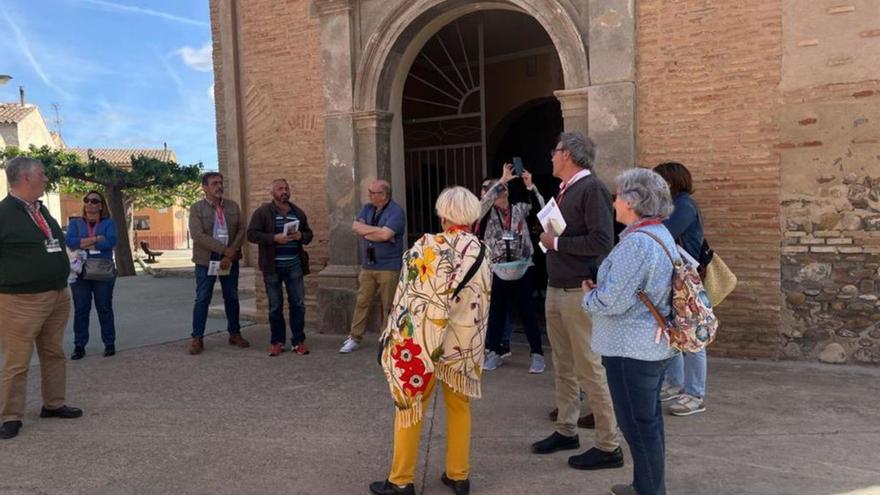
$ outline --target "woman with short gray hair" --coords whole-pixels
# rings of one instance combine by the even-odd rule
[[[617,221],[627,226],[620,236],[620,241],[600,266],[596,283],[584,282],[583,309],[591,314],[593,324],[592,349],[602,357],[617,420],[631,449],[634,467],[633,482],[628,485],[615,485],[611,490],[614,495],[665,495],[665,442],[659,396],[665,369],[677,352],[660,332],[649,308],[640,301],[638,294],[643,291],[662,314],[670,314],[673,267],[666,252],[677,253],[674,240],[662,222],[672,212],[673,206],[667,182],[656,173],[647,169],[630,169],[619,176],[615,207]]]

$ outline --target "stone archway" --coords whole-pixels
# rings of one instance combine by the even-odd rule
[[[408,0],[367,7],[348,0],[313,0],[313,8],[320,17],[325,103],[325,143],[330,221],[329,266],[321,273],[318,303],[321,313],[332,310],[335,318],[320,318],[328,324],[321,330],[346,332],[346,321],[339,321],[339,307],[353,307],[358,259],[357,240],[350,234],[350,223],[360,205],[362,185],[377,177],[390,178],[393,184],[401,184],[402,131],[394,116],[400,112],[399,98],[408,69],[424,43],[445,25],[462,16],[481,10],[514,10],[534,17],[547,33],[557,51],[562,68],[565,89],[554,93],[561,103],[565,130],[589,133],[599,145],[598,161],[616,164],[616,169],[635,164],[635,0],[486,0]],[[607,181],[615,173],[611,168],[598,174]]]

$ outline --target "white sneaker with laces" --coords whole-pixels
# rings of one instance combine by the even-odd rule
[[[354,339],[350,337],[345,340],[342,346],[339,350],[339,353],[350,353],[358,349],[360,346],[359,342]]]
[[[686,394],[683,394],[678,400],[669,407],[669,412],[675,416],[687,416],[703,412],[707,409],[706,408],[703,399]]]
[[[503,361],[500,355],[491,350],[484,360],[483,371],[491,371],[495,370],[503,364]]]
[[[544,356],[540,354],[532,353],[531,358],[529,370],[529,373],[534,374],[539,374],[544,372],[546,367],[545,363]]]

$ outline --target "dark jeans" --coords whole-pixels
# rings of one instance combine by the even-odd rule
[[[665,436],[659,396],[665,370],[672,359],[660,361],[645,361],[628,358],[606,356],[602,358],[617,420],[631,451],[633,459],[633,485],[638,495],[665,495]]]
[[[501,346],[510,307],[514,307],[518,309],[530,347],[530,353],[543,354],[542,347],[541,333],[532,299],[533,290],[532,269],[530,268],[524,276],[518,280],[512,281],[505,281],[493,275],[486,346],[488,350],[501,354]]]
[[[283,285],[287,288],[287,300],[289,308],[289,317],[292,337],[291,344],[295,346],[305,341],[304,326],[305,322],[304,280],[301,266],[297,265],[293,267],[276,267],[276,272],[272,274],[264,273],[263,275],[269,306],[269,319],[272,344],[285,342],[286,326],[283,312],[284,308]]]
[[[196,297],[193,312],[193,326],[192,337],[202,337],[205,332],[206,322],[217,276],[208,276],[208,266],[195,265],[196,287]],[[229,275],[219,277],[223,295],[225,311],[227,319],[227,331],[232,335],[240,333],[240,324],[239,320],[240,310],[238,292],[239,264],[237,261],[232,263]]]
[[[100,324],[102,341],[105,346],[114,346],[116,337],[114,315],[112,305],[113,292],[116,278],[107,281],[85,280],[79,279],[70,285],[74,306],[74,342],[75,346],[85,347],[89,340],[89,323],[93,297]]]

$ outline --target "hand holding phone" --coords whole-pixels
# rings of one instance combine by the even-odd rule
[[[522,159],[518,156],[514,156],[512,159],[514,167],[514,171],[515,175],[519,176],[523,176],[522,175],[524,168],[524,167]]]

